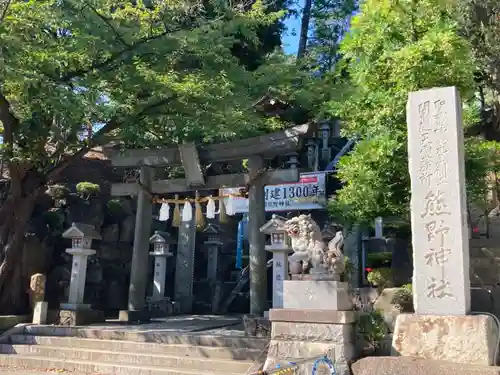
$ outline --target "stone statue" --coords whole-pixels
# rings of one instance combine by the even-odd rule
[[[30,300],[32,308],[37,304],[35,303],[44,301],[45,297],[45,289],[46,279],[45,275],[41,274],[42,273],[38,273],[31,276],[30,283],[30,290],[29,290]]]
[[[325,256],[325,245],[322,240],[321,231],[319,227],[311,217],[311,215],[301,215],[288,220],[285,224],[285,229],[291,239],[291,245],[294,252],[303,256],[303,271],[304,273],[312,268],[319,268]]]
[[[342,231],[337,231],[335,237],[326,246],[323,240],[320,228],[312,218],[311,215],[300,215],[285,222],[285,229],[291,239],[291,245],[294,252],[290,259],[299,259],[303,261],[302,268],[303,273],[311,273],[316,274],[322,278],[321,274],[327,277],[335,280],[339,280],[341,275],[345,272],[345,265],[344,256],[342,250],[344,239]]]
[[[345,271],[345,264],[344,255],[342,249],[344,243],[344,239],[342,231],[337,231],[335,236],[328,244],[328,249],[326,252],[324,260],[324,264],[326,264],[330,273],[334,276],[339,278]]]

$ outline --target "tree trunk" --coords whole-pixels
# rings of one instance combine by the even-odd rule
[[[21,280],[21,271],[24,240],[24,236],[38,197],[42,187],[37,187],[28,195],[19,195],[14,193],[12,186],[5,204],[11,208],[2,219],[2,225],[0,231],[0,313],[5,314],[14,314],[23,313],[28,305],[28,297],[27,293],[29,280]]]
[[[309,26],[311,14],[312,4],[312,0],[305,0],[304,8],[303,10],[301,23],[301,27],[299,43],[297,55],[297,59],[303,58],[306,52],[308,37]]]

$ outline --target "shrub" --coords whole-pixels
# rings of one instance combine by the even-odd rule
[[[42,215],[43,220],[46,225],[53,230],[63,229],[62,228],[64,223],[64,219],[65,219],[62,213],[58,210],[51,209],[51,210],[44,212]]]
[[[65,197],[70,193],[69,189],[65,186],[60,184],[57,184],[48,186],[46,194],[50,196],[55,199],[60,199]]]
[[[392,286],[392,270],[389,268],[377,268],[379,269],[374,269],[368,273],[367,278],[368,282],[374,286],[378,287],[379,289],[383,289]]]
[[[391,264],[392,258],[392,253],[390,252],[376,252],[374,253],[370,253],[366,255],[367,266],[371,268],[377,268],[386,267]]]
[[[413,302],[413,294],[411,288],[406,288],[408,287],[404,286],[395,292],[391,301],[391,304],[395,306],[400,312],[405,313],[409,313],[414,311]]]
[[[100,193],[100,185],[89,182],[81,182],[76,185],[76,192],[87,199],[91,196]]]
[[[119,218],[123,216],[125,211],[123,207],[122,202],[118,199],[112,199],[107,202],[106,208],[107,206],[107,211],[109,215],[110,216],[114,218]]]
[[[357,331],[365,341],[367,341],[372,347],[377,348],[385,337],[388,331],[382,314],[378,311],[372,311],[374,312],[360,314],[358,315],[357,324]]]

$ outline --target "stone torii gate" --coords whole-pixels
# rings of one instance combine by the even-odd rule
[[[120,320],[127,321],[143,320],[148,318],[145,308],[145,296],[147,281],[149,238],[151,234],[152,214],[151,194],[160,194],[191,192],[198,190],[215,190],[228,187],[248,186],[249,212],[250,298],[250,314],[262,315],[267,309],[267,276],[266,253],[264,249],[265,236],[258,230],[265,222],[265,185],[280,184],[299,181],[299,170],[293,169],[267,171],[264,160],[296,152],[303,146],[301,141],[304,136],[310,136],[315,129],[314,125],[305,124],[282,131],[262,136],[218,144],[197,146],[193,143],[186,143],[174,148],[154,149],[132,149],[121,151],[108,148],[104,151],[114,167],[140,167],[140,183],[129,183],[113,184],[111,188],[111,196],[138,196],[138,200],[129,291],[128,310],[120,312]],[[194,220],[188,223],[183,222],[180,227],[176,263],[176,302],[180,304],[180,313],[190,313],[192,308],[192,300],[195,234]],[[203,173],[202,166],[215,162],[234,161],[248,158],[248,173],[207,176]],[[185,171],[185,179],[154,180],[154,168],[168,166],[182,165]]]

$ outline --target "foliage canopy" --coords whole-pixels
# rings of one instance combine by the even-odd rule
[[[261,0],[256,1],[250,6],[230,2],[188,0],[154,1],[64,0],[24,1],[5,1],[0,13],[0,120],[3,125],[4,153],[7,158],[15,158],[36,164],[38,169],[46,171],[58,163],[67,154],[88,145],[89,141],[80,138],[82,129],[98,125],[103,129],[98,133],[117,136],[134,146],[174,143],[184,140],[213,140],[248,135],[274,125],[266,123],[249,109],[257,94],[255,87],[259,87],[260,71],[247,71],[234,47],[243,43],[248,51],[253,45],[257,51],[262,45],[257,33],[278,23],[284,12],[269,12]],[[280,84],[277,74],[265,84]],[[103,142],[106,138],[99,135],[92,143]]]
[[[328,103],[330,112],[343,119],[343,131],[346,136],[360,139],[352,153],[341,160],[338,175],[345,184],[331,204],[332,211],[349,222],[367,222],[378,216],[399,216],[408,219],[409,197],[409,178],[407,158],[406,104],[408,92],[440,86],[457,86],[463,99],[465,127],[476,122],[477,118],[477,103],[474,96],[476,86],[474,81],[475,63],[469,42],[459,35],[454,9],[447,1],[437,0],[366,0],[362,5],[359,14],[354,17],[349,36],[342,42],[341,51],[349,77],[345,83],[344,96],[341,100]]]

